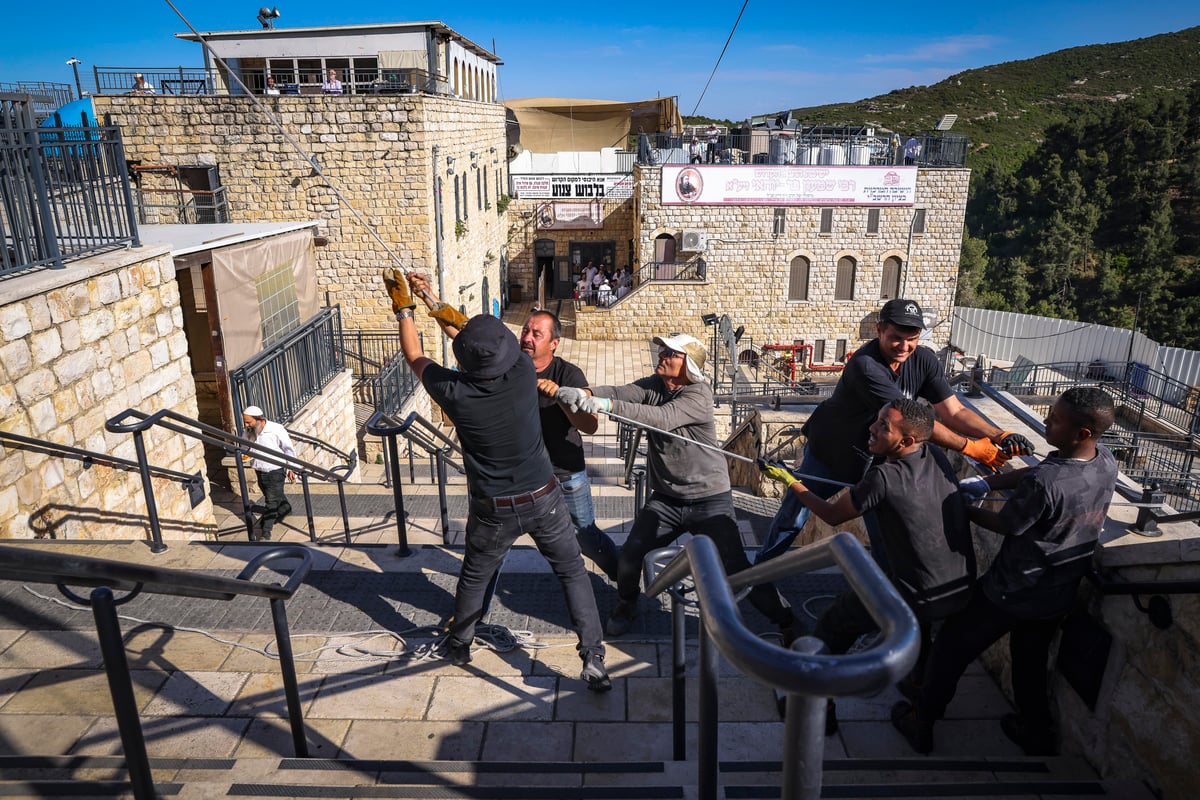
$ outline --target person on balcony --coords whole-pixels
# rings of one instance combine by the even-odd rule
[[[904,147],[904,165],[916,165],[921,157],[922,147],[921,141],[914,136],[910,136],[906,141]]]
[[[883,543],[892,566],[891,581],[920,621],[921,655],[912,673],[919,680],[932,638],[932,624],[966,607],[977,570],[965,499],[960,493],[957,476],[941,449],[927,444],[935,426],[934,410],[925,399],[898,398],[883,406],[869,429],[868,451],[885,461],[872,467],[860,482],[831,502],[813,492],[785,467],[760,461],[760,468],[766,476],[784,484],[797,499],[824,521],[834,527],[874,509],[884,532]],[[878,628],[856,593],[842,593],[819,618],[813,635],[824,641],[832,654],[845,654],[860,636]],[[826,735],[837,732],[836,709],[831,699],[826,710]]]
[[[659,349],[656,373],[624,386],[562,387],[556,396],[571,412],[593,414],[610,412],[646,425],[649,498],[636,517],[618,560],[618,604],[605,623],[607,636],[622,636],[637,620],[643,559],[652,550],[667,546],[684,533],[709,536],[717,546],[728,575],[749,567],[736,520],[726,459],[718,453],[711,384],[702,369],[707,358],[703,343],[689,335],[677,333],[652,339]],[[750,603],[787,634],[797,623],[793,612],[772,587],[754,587],[749,594]],[[712,448],[692,445],[680,438],[692,440]],[[659,430],[672,432],[672,436],[663,435]]]
[[[705,132],[706,144],[706,153],[707,163],[712,164],[719,162],[720,144],[720,140],[721,134],[719,129],[714,123],[710,123]]]
[[[449,660],[459,667],[469,663],[476,626],[482,617],[490,583],[516,539],[528,533],[561,582],[572,624],[579,638],[577,648],[583,664],[581,676],[591,691],[608,691],[613,686],[604,664],[603,632],[595,600],[568,509],[545,448],[539,415],[537,379],[532,360],[523,356],[519,341],[499,319],[483,313],[468,320],[461,314],[434,316],[452,338],[459,371],[439,365],[424,355],[415,324],[413,292],[424,296],[434,315],[445,309],[431,297],[426,276],[386,269],[383,278],[398,322],[402,352],[411,369],[456,429],[462,446],[470,498],[466,531],[466,544],[445,651]]]
[[[264,93],[267,95],[281,95],[280,89],[277,87],[274,76],[268,76]]]
[[[339,95],[343,94],[343,84],[339,79],[336,69],[330,68],[328,71],[326,80],[322,84],[322,93],[329,95]]]
[[[705,146],[694,136],[689,145],[689,151],[690,163],[695,164],[699,164],[703,163]]]
[[[561,341],[561,326],[557,315],[545,310],[537,310],[526,319],[519,337],[521,350],[529,356],[537,373],[542,436],[557,479],[567,504],[581,550],[614,584],[617,579],[618,548],[609,536],[596,525],[594,505],[585,461],[582,434],[594,434],[598,427],[597,415],[570,411],[554,399],[561,386],[586,387],[588,383],[585,375],[578,366],[556,355],[556,351]]]
[[[1030,455],[1034,450],[1026,437],[996,427],[965,406],[949,386],[938,358],[930,348],[917,345],[925,324],[921,307],[915,300],[893,299],[883,304],[877,325],[877,336],[850,357],[832,395],[815,409],[802,429],[807,439],[797,472],[850,484],[858,484],[873,461],[868,445],[869,430],[881,407],[894,399],[922,397],[932,403],[939,419],[930,438],[934,444],[961,452],[990,469],[996,469],[1013,455]],[[809,509],[792,493],[786,494],[755,560],[761,562],[786,552],[808,519]],[[862,516],[875,559],[886,572],[888,566],[876,515],[870,511]],[[809,491],[826,500],[838,491],[837,485],[814,482]]]
[[[1055,449],[1037,466],[963,481],[963,491],[976,499],[993,490],[1013,490],[999,511],[970,507],[970,521],[1003,537],[998,554],[979,582],[967,608],[947,620],[936,639],[913,702],[900,701],[891,710],[891,720],[916,752],[929,753],[933,746],[933,725],[942,718],[968,665],[995,642],[1008,633],[1014,701],[1018,712],[1001,717],[1001,730],[1029,756],[1056,756],[1058,748],[1048,696],[1047,676],[1050,645],[1063,619],[1074,605],[1078,586],[1087,572],[1106,519],[1118,474],[1113,454],[1097,442],[1116,418],[1113,400],[1102,388],[1077,387],[1067,390],[1054,403],[1046,417],[1044,439]]]
[[[291,513],[292,508],[284,492],[284,485],[287,478],[294,478],[294,474],[285,467],[271,461],[252,455],[250,463],[256,474],[260,488],[264,495],[265,509],[259,522],[260,528],[259,541],[271,540],[273,526]],[[296,451],[287,431],[281,424],[266,419],[264,411],[259,406],[251,405],[243,410],[243,420],[246,436],[261,448],[296,458]]]
[[[146,80],[142,73],[136,73],[131,91],[132,94],[145,95],[151,95],[156,93],[155,87],[150,82]]]

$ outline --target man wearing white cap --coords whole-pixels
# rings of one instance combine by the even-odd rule
[[[652,550],[666,546],[684,533],[709,536],[718,548],[727,573],[732,574],[749,567],[736,522],[726,459],[716,451],[684,441],[680,437],[713,447],[718,447],[713,410],[713,392],[703,369],[707,354],[702,343],[690,335],[676,333],[652,339],[659,347],[659,360],[654,374],[622,387],[598,386],[585,389],[562,387],[555,397],[570,409],[590,413],[611,412],[647,425],[647,455],[650,496],[635,520],[618,561],[618,594],[621,601],[606,622],[606,635],[618,637],[629,630],[638,615],[639,584],[644,556]],[[794,613],[771,587],[754,588],[749,596],[753,606],[783,629],[795,626]],[[655,430],[670,431],[674,436],[660,434]]]
[[[284,492],[284,484],[289,472],[284,466],[254,456],[250,465],[255,470],[260,488],[264,495],[265,510],[260,521],[261,529],[260,540],[270,540],[273,525],[291,513],[292,508]],[[295,458],[296,452],[287,430],[279,423],[267,420],[264,412],[260,407],[252,405],[243,410],[243,421],[247,436],[261,448],[278,452]]]

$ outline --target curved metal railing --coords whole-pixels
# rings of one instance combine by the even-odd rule
[[[309,476],[337,483],[346,544],[351,544],[349,518],[344,483],[356,466],[357,458],[351,456],[349,463],[328,468],[260,446],[254,442],[167,409],[150,414],[130,408],[107,420],[105,426],[108,431],[115,433],[129,433],[133,435],[153,541],[152,550],[157,553],[166,549],[162,539],[143,435],[146,430],[156,426],[221,448],[234,454],[248,538],[254,540],[253,506],[250,502],[244,459],[240,456],[249,456],[294,472],[300,476],[304,495],[310,540],[316,542],[316,537],[309,483]]]
[[[668,590],[690,575],[694,579],[700,617],[700,690],[698,763],[700,800],[716,799],[719,764],[717,749],[716,676],[718,653],[742,674],[787,693],[782,799],[787,800],[814,800],[820,796],[824,732],[825,698],[869,694],[895,684],[911,671],[919,654],[919,629],[916,617],[875,562],[850,533],[841,533],[727,577],[715,544],[707,536],[694,537],[672,561],[658,571],[653,552],[645,561],[646,594],[652,596]],[[835,564],[840,567],[851,588],[883,632],[874,645],[860,652],[841,655],[825,655],[823,643],[812,637],[800,637],[789,650],[759,637],[746,626],[737,608],[736,592],[748,587]],[[683,635],[683,625],[674,625],[675,639]],[[672,596],[673,614],[681,601],[677,594]]]
[[[300,546],[283,546],[262,552],[249,561],[236,578],[205,575],[183,570],[136,565],[105,559],[0,544],[0,580],[55,584],[63,595],[75,603],[92,609],[133,795],[139,800],[157,798],[116,607],[130,601],[143,592],[229,601],[241,595],[261,597],[270,601],[294,749],[297,757],[308,757],[307,741],[285,605],[307,577],[314,563],[310,549]],[[298,560],[298,564],[284,584],[257,582],[253,579],[261,568],[273,562]],[[67,585],[95,587],[86,599]],[[113,589],[129,591],[120,598],[114,597]]]

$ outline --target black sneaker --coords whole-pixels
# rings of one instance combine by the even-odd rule
[[[459,643],[447,638],[444,646],[443,657],[456,666],[463,666],[472,661],[469,643]]]
[[[1010,713],[1003,716],[1000,720],[1002,731],[1013,742],[1021,747],[1026,756],[1058,756],[1058,749],[1052,732],[1047,730],[1037,731],[1026,725],[1020,715],[1015,713]]]
[[[912,704],[906,701],[899,701],[892,707],[890,716],[893,726],[899,731],[914,750],[921,754],[929,754],[932,750],[932,724],[920,721]]]
[[[587,653],[582,656],[583,662],[583,667],[581,678],[586,681],[588,690],[596,692],[606,692],[612,689],[612,682],[605,668],[603,655],[596,653]]]
[[[632,601],[620,601],[607,620],[605,627],[605,636],[616,637],[621,636],[628,632],[639,615],[638,603],[636,599]]]

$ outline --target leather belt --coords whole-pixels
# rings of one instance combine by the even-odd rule
[[[513,508],[517,506],[531,503],[547,495],[557,487],[557,479],[552,477],[548,483],[541,487],[530,492],[516,495],[492,498],[492,501],[495,508]]]

